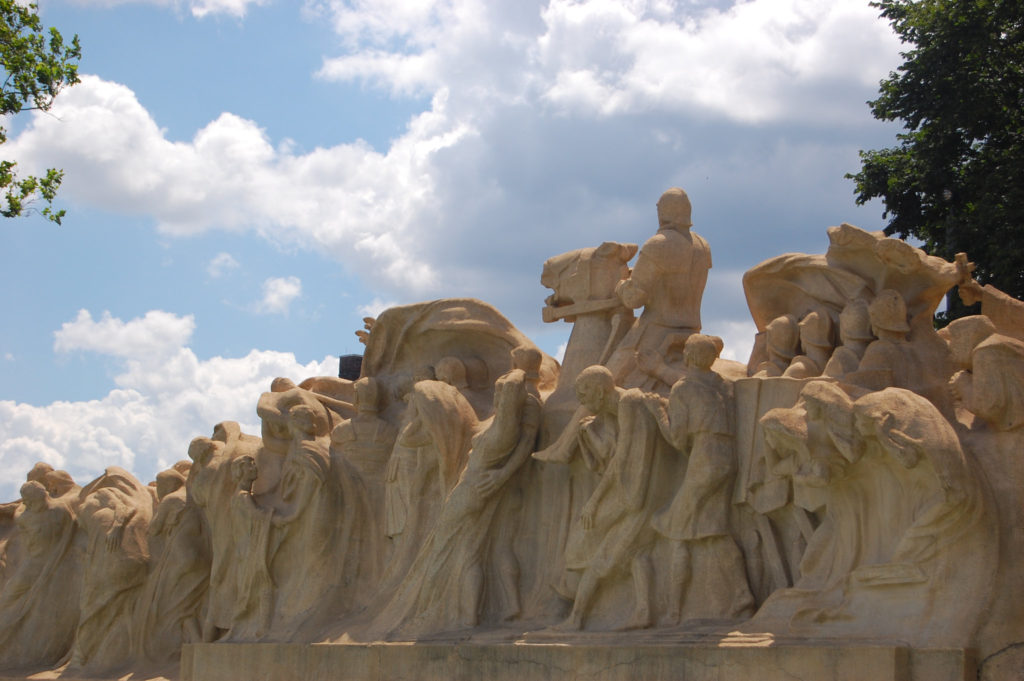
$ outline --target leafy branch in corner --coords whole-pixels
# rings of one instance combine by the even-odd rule
[[[56,28],[44,28],[39,17],[37,3],[21,4],[16,0],[0,0],[0,64],[3,83],[0,93],[0,115],[14,115],[27,110],[48,111],[62,88],[79,83],[78,62],[82,55],[77,34],[68,44]],[[59,225],[66,211],[52,209],[52,203],[63,178],[63,170],[49,168],[43,176],[17,176],[15,161],[3,160],[0,164],[0,216],[17,217],[33,210],[32,204],[40,199],[47,204],[39,213]],[[7,140],[5,127],[0,126],[0,145]]]

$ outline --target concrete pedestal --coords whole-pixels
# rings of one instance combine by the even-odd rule
[[[725,640],[713,643],[619,645],[580,643],[446,643],[298,644],[197,644],[184,647],[181,669],[182,681],[295,681],[545,681],[964,681],[976,679],[976,663],[968,651],[949,649],[911,649],[894,645],[780,644],[776,642],[730,642]]]

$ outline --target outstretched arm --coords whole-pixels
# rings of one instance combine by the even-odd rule
[[[579,448],[578,435],[580,428],[581,420],[590,416],[590,412],[582,406],[576,410],[567,426],[563,430],[555,442],[544,449],[533,453],[533,458],[544,462],[569,464],[577,453]]]

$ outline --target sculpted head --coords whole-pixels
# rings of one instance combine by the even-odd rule
[[[806,350],[811,347],[824,348],[829,348],[833,346],[832,339],[833,323],[830,315],[825,310],[812,310],[799,323],[799,332],[801,344]]]
[[[526,389],[526,380],[525,373],[519,369],[514,369],[497,379],[495,384],[494,403],[496,413],[501,405],[507,403],[521,402],[525,397]]]
[[[48,495],[46,490],[42,484],[33,480],[25,483],[21,486],[20,491],[21,497],[26,507],[32,510],[38,510],[45,507]]]
[[[218,446],[217,441],[213,440],[209,438],[200,436],[193,439],[190,443],[188,450],[188,456],[195,464],[201,467],[209,464]]]
[[[377,380],[371,377],[364,377],[357,380],[354,384],[355,404],[359,412],[364,413],[377,413],[379,409],[379,390]]]
[[[75,483],[72,477],[67,471],[61,470],[56,470],[46,474],[44,484],[51,496],[56,497],[62,496],[70,491],[75,487]]]
[[[539,380],[542,361],[542,353],[536,348],[522,345],[514,348],[511,353],[513,367],[523,371],[527,380]]]
[[[322,409],[317,409],[314,405],[298,404],[291,407],[288,413],[288,424],[291,434],[301,434],[311,437],[324,436],[329,430],[330,424],[326,412]]]
[[[703,334],[693,334],[687,338],[684,348],[684,363],[689,367],[694,367],[705,370],[709,370],[719,355],[720,349],[714,338]]]
[[[610,371],[605,366],[595,365],[585,369],[580,373],[575,382],[575,390],[577,398],[582,405],[595,414],[599,413],[604,410],[607,400],[615,391],[614,379]]]
[[[459,389],[464,389],[468,387],[468,382],[466,376],[466,368],[462,361],[455,357],[445,357],[438,361],[434,368],[434,372],[438,380],[449,384]]]
[[[857,299],[848,303],[841,312],[839,318],[839,330],[841,341],[845,344],[852,342],[869,342],[874,340],[871,330],[871,324],[868,309],[868,304],[863,299]]]
[[[50,465],[44,462],[37,462],[28,473],[26,476],[26,481],[33,481],[42,482],[47,474],[54,471],[54,468]]]
[[[996,332],[996,328],[989,318],[983,315],[972,315],[952,321],[947,327],[949,338],[949,346],[954,361],[962,368],[967,368],[971,366],[971,353],[977,345]]]
[[[776,357],[787,361],[792,360],[796,353],[799,339],[799,326],[795,316],[788,314],[773,319],[766,327],[766,339],[769,352]]]
[[[877,336],[879,331],[904,334],[909,332],[910,328],[907,322],[907,311],[905,302],[899,292],[892,289],[885,289],[878,293],[869,306],[869,315],[872,328]]]
[[[852,401],[848,395],[832,381],[809,381],[800,393],[800,398],[804,403],[808,418],[813,420],[823,418],[828,411],[834,413],[838,410],[844,410],[852,414]]]
[[[158,500],[162,500],[168,495],[180,489],[185,483],[185,478],[180,472],[172,468],[158,473],[156,477],[156,488]]]
[[[252,482],[256,480],[258,476],[258,468],[255,460],[252,456],[244,455],[234,459],[231,463],[231,468],[232,478],[239,487],[250,488]]]
[[[687,228],[692,226],[691,215],[691,204],[686,192],[679,188],[671,188],[662,195],[657,203],[657,209],[660,228]]]

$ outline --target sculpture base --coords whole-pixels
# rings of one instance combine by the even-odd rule
[[[976,663],[969,651],[954,649],[914,649],[893,645],[876,644],[860,645],[817,642],[737,641],[629,644],[627,636],[620,636],[618,645],[604,642],[543,643],[523,642],[497,644],[465,643],[223,644],[197,644],[184,647],[181,668],[182,681],[292,681],[411,681],[415,680],[564,681],[680,681],[794,681],[963,681],[976,678]]]

